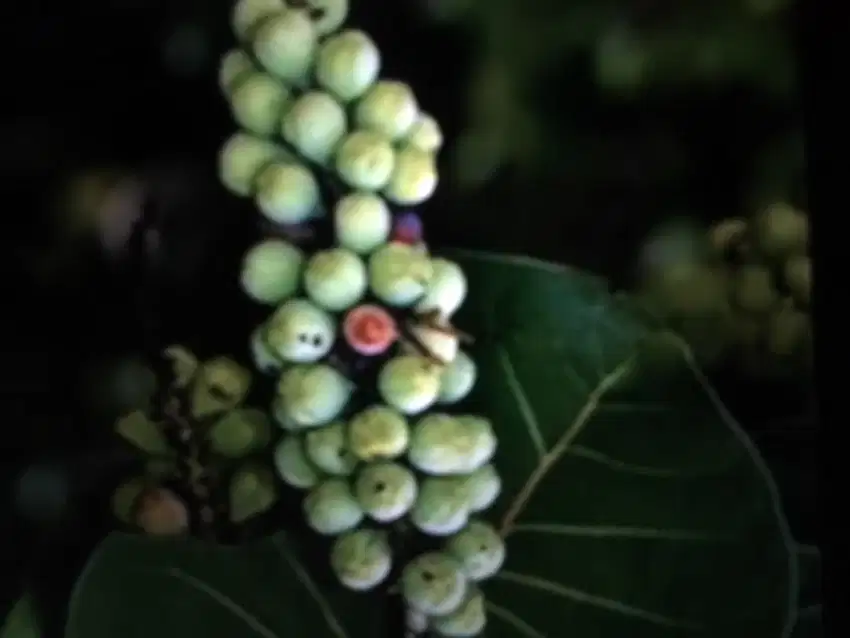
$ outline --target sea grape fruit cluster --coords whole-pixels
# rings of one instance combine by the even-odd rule
[[[241,45],[223,56],[220,84],[241,130],[225,143],[220,156],[221,181],[234,195],[253,198],[263,220],[276,232],[246,250],[240,275],[242,290],[256,303],[271,307],[270,314],[251,334],[250,346],[256,368],[277,380],[270,410],[282,433],[273,450],[277,475],[286,484],[304,492],[303,513],[310,528],[331,539],[330,564],[342,585],[357,591],[372,590],[399,575],[398,587],[407,605],[412,630],[423,625],[445,636],[475,636],[483,630],[486,615],[479,583],[496,573],[504,560],[505,547],[499,534],[480,517],[498,498],[502,482],[492,462],[498,444],[492,424],[485,417],[459,412],[456,405],[472,391],[478,371],[463,346],[467,338],[452,325],[452,318],[467,296],[467,280],[459,264],[429,253],[419,216],[408,208],[428,200],[437,185],[436,154],[442,143],[438,122],[422,110],[410,86],[381,77],[381,52],[366,33],[345,27],[345,2],[332,2],[336,19],[319,25],[304,6],[273,0],[241,0],[234,11],[234,29]],[[395,540],[402,529],[438,539],[439,548],[399,565]]]
[[[242,129],[225,143],[218,158],[222,183],[236,195],[253,198],[260,212],[274,224],[301,224],[324,214],[317,171],[329,171],[351,190],[351,198],[337,206],[335,221],[340,227],[340,247],[359,255],[384,242],[390,230],[385,200],[403,206],[420,204],[431,196],[438,182],[435,154],[442,144],[442,135],[434,118],[421,109],[411,88],[403,82],[380,78],[381,54],[369,35],[355,29],[341,29],[348,10],[346,1],[327,2],[323,16],[334,15],[334,20],[313,19],[308,7],[287,6],[282,0],[241,0],[235,7],[232,23],[241,45],[224,55],[220,69],[220,86],[230,104],[234,118]],[[283,295],[290,280],[283,274],[272,290],[255,291],[261,300],[270,302]]]
[[[222,356],[199,362],[187,349],[173,345],[164,353],[171,366],[167,388],[151,399],[149,409],[132,411],[115,422],[115,433],[143,456],[144,471],[122,482],[113,494],[113,511],[121,523],[154,535],[181,534],[213,525],[223,516],[227,525],[240,523],[268,509],[278,499],[274,473],[268,463],[261,462],[260,457],[272,441],[273,428],[266,412],[242,406],[251,384],[251,373],[231,359]]]
[[[658,269],[646,283],[645,291],[653,306],[674,323],[698,353],[708,360],[735,360],[745,371],[756,373],[809,370],[811,365],[812,345],[811,313],[810,309],[812,269],[809,253],[809,223],[805,213],[787,204],[778,203],[760,211],[749,219],[726,219],[716,224],[695,242],[689,256],[671,261]]]

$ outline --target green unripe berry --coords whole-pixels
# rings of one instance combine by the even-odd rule
[[[399,205],[411,206],[419,204],[431,197],[435,190],[438,182],[438,175],[434,155],[412,147],[405,147],[396,153],[395,161],[392,173],[389,180],[382,191],[389,201]]]
[[[396,242],[392,242],[377,249],[370,257],[368,263],[369,284],[372,291],[380,300],[389,305],[397,307],[409,307],[422,298],[430,284],[433,274],[433,263],[425,252],[413,246]]]
[[[299,287],[301,271],[304,259],[302,251],[289,242],[278,239],[267,239],[252,246],[243,258],[240,280],[242,290],[255,301],[269,305],[277,305],[294,294]]]
[[[229,512],[231,521],[237,523],[242,522],[267,510],[277,501],[277,494],[273,474],[263,466],[249,466],[238,470],[231,477],[229,489]]]
[[[299,97],[289,109],[283,119],[282,128],[282,136],[308,159],[324,165],[334,153],[347,131],[347,118],[344,108],[332,97],[323,91],[310,91]]]
[[[458,351],[455,357],[444,369],[441,376],[438,402],[445,404],[451,404],[460,401],[469,395],[474,386],[477,376],[477,369],[473,360],[463,351]]]
[[[349,0],[309,0],[307,6],[317,34],[321,36],[327,35],[336,31],[342,26],[349,14]]]
[[[487,419],[479,416],[466,415],[455,417],[463,428],[466,440],[463,444],[469,452],[467,472],[472,472],[479,469],[491,461],[496,452],[498,441],[491,422]]]
[[[250,389],[251,381],[251,376],[250,372],[228,357],[216,357],[201,364],[192,380],[190,396],[191,413],[194,418],[201,419],[230,410],[238,406],[244,399]]]
[[[284,224],[296,224],[304,222],[314,216],[320,205],[320,195],[318,183],[310,170],[303,166],[295,163],[276,163],[267,166],[261,171],[256,180],[257,188],[256,203],[262,214],[273,222]]]
[[[435,536],[447,536],[455,533],[462,529],[469,521],[469,505],[468,494],[462,480],[454,477],[427,477],[421,482],[418,496],[410,515],[410,520],[415,527],[424,533]]]
[[[345,137],[337,151],[336,158],[336,171],[344,182],[352,188],[368,191],[374,191],[383,188],[389,181],[395,165],[395,152],[388,139],[376,133],[360,130],[355,130]]]
[[[485,600],[483,594],[478,590],[469,592],[460,607],[453,613],[434,619],[433,626],[436,632],[447,638],[468,638],[478,636],[484,631],[486,624],[486,615]]]
[[[425,113],[421,113],[414,124],[408,132],[404,140],[406,145],[427,153],[435,153],[442,147],[443,141],[443,136],[439,124],[433,116]]]
[[[326,535],[336,535],[352,530],[360,524],[364,517],[363,511],[345,480],[339,479],[328,479],[313,489],[304,500],[304,509],[307,523],[316,532]]]
[[[423,296],[416,305],[416,311],[425,312],[437,310],[442,317],[449,318],[459,309],[467,295],[468,288],[466,276],[460,266],[454,262],[441,258],[433,258],[431,262],[432,272]]]
[[[446,551],[459,561],[467,578],[473,581],[482,581],[494,575],[504,564],[506,553],[505,543],[496,529],[482,521],[471,521],[465,528],[446,541]]]
[[[409,427],[406,419],[395,409],[385,406],[372,406],[355,415],[349,424],[348,443],[351,453],[360,460],[368,462],[378,460],[396,458],[404,454],[407,449],[409,441]]]
[[[287,484],[298,489],[310,489],[317,485],[321,479],[321,474],[310,462],[305,453],[303,441],[298,435],[288,434],[281,439],[274,449],[274,464],[277,475]]]
[[[392,226],[392,217],[388,206],[382,198],[371,193],[355,192],[344,197],[337,202],[334,211],[334,222],[337,242],[344,247],[358,254],[368,254],[386,242],[391,232]]]
[[[771,313],[766,327],[768,347],[773,354],[782,357],[787,357],[802,351],[810,337],[811,325],[807,314],[796,309],[791,304]]]
[[[476,513],[488,509],[495,501],[501,492],[502,482],[493,464],[487,464],[463,478],[464,487],[467,493],[469,508],[471,512]]]
[[[343,248],[335,248],[315,253],[309,260],[304,275],[304,287],[309,297],[320,306],[332,311],[337,312],[350,308],[358,302],[365,294],[368,286],[366,265],[355,253]]]
[[[268,321],[267,328],[266,341],[272,353],[282,360],[295,363],[313,363],[327,355],[333,345],[336,335],[336,324],[329,314],[309,301],[302,299],[293,299],[281,305]]]
[[[135,447],[148,454],[166,456],[172,453],[168,440],[160,427],[141,410],[136,410],[118,419],[114,427],[116,433]]]
[[[261,169],[271,161],[282,157],[283,150],[267,140],[243,133],[237,133],[229,138],[222,147],[219,153],[218,164],[219,177],[222,183],[231,193],[244,197],[253,195],[255,180]]]
[[[377,79],[381,65],[380,52],[372,39],[362,31],[354,30],[346,30],[330,38],[321,45],[317,58],[316,69],[316,78],[320,86],[332,93],[344,103],[360,97]]]
[[[285,6],[283,0],[238,0],[233,10],[231,18],[233,30],[238,39],[242,41],[248,40],[252,32],[261,21],[284,10]]]
[[[264,137],[269,137],[276,133],[279,125],[280,113],[290,98],[290,93],[279,81],[270,75],[260,72],[255,72],[241,76],[239,82],[233,86],[230,103],[234,118],[241,127],[251,132]]]
[[[305,428],[295,421],[288,410],[282,397],[277,396],[272,400],[271,409],[271,415],[278,426],[286,432],[297,433]]]
[[[416,636],[423,634],[429,629],[429,616],[426,614],[416,609],[410,607],[406,607],[405,612],[405,626],[406,630]]]
[[[367,465],[362,469],[357,477],[354,490],[358,501],[366,514],[374,520],[381,523],[394,522],[409,512],[413,506],[418,492],[416,476],[408,469],[396,463],[384,462]]]
[[[810,302],[812,275],[812,266],[810,258],[804,255],[797,255],[787,261],[784,268],[784,277],[787,284],[796,299],[800,302],[806,304]]]
[[[458,417],[437,413],[433,413],[425,416],[414,426],[408,456],[410,463],[419,470],[432,475],[456,475],[469,473],[484,464],[479,461],[491,453],[493,443],[487,434],[482,434],[478,426],[467,424]]]
[[[267,374],[271,374],[278,371],[282,368],[282,362],[271,350],[267,342],[266,326],[262,324],[252,331],[250,339],[250,349],[252,361],[255,367],[262,373]]]
[[[259,410],[251,409],[238,409],[230,412],[215,422],[210,428],[207,435],[210,445],[210,450],[215,454],[229,458],[239,458],[252,453],[266,446],[271,438],[271,428],[265,413]]]
[[[384,532],[368,529],[360,529],[344,534],[335,540],[331,550],[330,563],[335,574],[343,585],[354,591],[366,591],[374,588],[386,580],[390,573],[392,565],[392,553]]]
[[[347,447],[347,433],[345,425],[339,421],[329,425],[308,431],[305,435],[305,445],[307,456],[314,465],[329,475],[338,476],[348,476],[353,472],[357,464],[357,460]]]
[[[786,258],[794,254],[799,254],[805,252],[808,242],[809,231],[807,215],[787,204],[777,204],[769,207],[755,216],[752,224],[755,238],[759,248],[764,255],[773,258]]]
[[[284,372],[278,386],[278,392],[281,397],[284,408],[295,424],[305,428],[327,424],[339,416],[346,404],[353,390],[352,384],[331,366],[321,365],[298,366]]]
[[[753,313],[761,313],[769,311],[778,301],[778,294],[775,288],[771,274],[767,268],[757,265],[747,265],[740,268],[735,278],[733,291],[735,301],[742,310]]]
[[[440,552],[429,552],[416,557],[404,568],[401,578],[401,589],[402,595],[408,605],[430,616],[443,616],[456,611],[464,600],[468,587],[468,581],[462,572],[460,564],[447,554]]]
[[[357,105],[355,112],[355,120],[359,128],[376,132],[391,140],[398,140],[404,137],[411,129],[416,122],[419,115],[418,103],[410,86],[402,82],[386,80],[382,80],[374,84],[363,97]]]
[[[284,11],[265,18],[257,27],[252,39],[252,47],[255,55],[261,64],[270,74],[293,85],[301,85],[307,77],[317,48],[317,34],[308,13],[304,10],[290,8]]]
[[[257,71],[249,55],[244,51],[240,49],[231,49],[222,56],[219,67],[219,87],[223,94],[229,99],[233,89],[238,83],[241,78],[251,72]]]
[[[403,355],[389,360],[381,369],[378,376],[378,390],[383,400],[389,405],[405,414],[412,415],[421,413],[436,402],[440,388],[441,367],[424,357],[413,355]]]

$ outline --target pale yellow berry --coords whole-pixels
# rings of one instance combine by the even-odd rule
[[[264,19],[277,13],[282,12],[285,8],[284,0],[238,0],[233,9],[231,19],[234,32],[239,39],[243,41],[247,40],[256,26]]]
[[[283,224],[295,224],[303,222],[315,215],[320,203],[320,196],[318,183],[309,169],[298,164],[288,163],[273,163],[262,170],[257,179],[257,188],[256,203],[262,214],[272,221]]]
[[[346,30],[330,38],[321,45],[316,61],[316,78],[320,86],[332,93],[343,102],[348,102],[361,96],[375,81],[379,74],[381,63],[380,53],[374,41],[364,32],[356,30]]]
[[[256,70],[256,69],[249,55],[244,51],[240,49],[231,49],[221,58],[219,69],[219,85],[220,89],[225,96],[229,97],[241,76]]]
[[[436,119],[428,113],[422,113],[408,132],[405,140],[406,144],[419,150],[430,153],[435,153],[442,147],[443,141],[443,137],[441,129]]]
[[[296,85],[304,84],[310,70],[317,46],[317,34],[307,12],[300,9],[289,9],[264,20],[257,28],[252,43],[254,53],[260,63],[268,72],[281,80]]]
[[[239,81],[233,88],[231,100],[231,107],[234,118],[239,125],[245,129],[258,135],[266,137],[273,135],[278,129],[280,113],[290,98],[290,93],[277,79],[265,73],[257,72],[240,77]]]
[[[283,119],[282,130],[284,139],[294,146],[305,158],[324,165],[334,152],[345,135],[347,128],[347,118],[344,110],[336,100],[328,94],[320,91],[310,91],[299,97],[290,107]]]
[[[367,254],[385,243],[390,234],[392,226],[392,217],[388,206],[382,198],[374,194],[362,192],[355,192],[344,197],[337,202],[334,211],[334,220],[336,239],[339,244],[358,254]]]
[[[410,86],[403,82],[383,80],[376,83],[365,95],[357,105],[355,112],[355,118],[357,125],[361,128],[374,131],[392,140],[398,140],[402,138],[411,130],[419,115],[419,108],[414,94]]]
[[[353,188],[368,191],[373,191],[383,188],[389,181],[395,166],[395,152],[388,139],[374,132],[359,130],[353,132],[346,137],[338,150],[336,158],[336,170],[345,183]]]
[[[394,168],[388,182],[382,191],[389,201],[399,205],[410,206],[419,204],[431,197],[437,187],[438,175],[434,155],[412,147],[406,147],[396,153]]]

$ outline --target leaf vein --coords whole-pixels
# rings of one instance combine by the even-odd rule
[[[300,563],[297,559],[280,541],[278,537],[273,537],[272,542],[281,557],[291,568],[296,574],[298,578],[316,603],[330,630],[339,638],[348,638],[348,634],[334,614],[333,610],[307,571]]]
[[[540,483],[546,476],[551,469],[566,452],[590,420],[604,395],[631,371],[636,357],[632,356],[621,363],[609,374],[604,377],[592,392],[572,423],[568,426],[561,438],[555,443],[554,447],[541,458],[539,464],[531,474],[510,507],[501,524],[501,535],[507,536],[516,518],[522,511]]]
[[[539,422],[525,392],[520,383],[508,352],[504,347],[500,346],[498,350],[499,360],[505,372],[508,385],[517,402],[519,410],[527,426],[533,444],[540,458],[544,457],[547,451],[545,442],[541,433]]]
[[[789,524],[784,514],[783,501],[777,485],[766,463],[750,437],[746,433],[731,414],[694,359],[691,349],[679,337],[678,344],[691,373],[728,428],[738,439],[763,477],[771,497],[774,512],[787,554],[788,585],[786,621],[780,637],[787,638],[792,635],[797,616],[800,585],[800,574],[798,558],[795,554],[795,545]]]
[[[817,546],[806,544],[797,543],[796,550],[798,554],[806,556],[810,556],[820,558],[820,550]]]
[[[799,609],[797,617],[798,621],[803,620],[805,617],[820,614],[822,613],[822,603],[817,603],[806,606]]]
[[[698,625],[674,619],[664,615],[639,608],[616,600],[594,595],[541,578],[503,570],[492,578],[535,589],[541,590],[582,604],[586,604],[662,626],[696,631],[702,628]]]
[[[613,471],[660,478],[674,478],[686,475],[681,470],[651,467],[630,463],[616,459],[587,446],[575,445],[565,452],[570,455],[589,460],[605,466]]]
[[[668,406],[658,404],[629,402],[609,402],[599,406],[600,411],[623,412],[633,413],[644,412],[655,413],[670,412],[674,411]]]
[[[494,603],[487,601],[485,605],[492,615],[500,619],[507,624],[511,625],[519,633],[527,638],[546,638],[546,636],[538,631],[527,622],[520,617],[509,610]]]
[[[168,575],[184,583],[212,599],[248,625],[255,633],[264,638],[279,638],[276,634],[263,623],[228,596],[197,578],[177,568],[169,568],[165,570]]]
[[[672,541],[722,542],[732,540],[722,536],[687,530],[663,529],[623,526],[579,525],[569,525],[554,523],[533,523],[521,523],[513,526],[511,533],[524,532],[585,537],[636,539],[667,540]]]

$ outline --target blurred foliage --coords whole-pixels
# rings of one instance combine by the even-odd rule
[[[468,187],[480,186],[504,167],[512,166],[531,172],[552,170],[554,155],[569,156],[587,145],[570,144],[583,127],[570,130],[566,109],[551,108],[563,93],[575,93],[583,75],[604,99],[639,105],[662,95],[669,99],[692,90],[713,91],[735,86],[748,87],[779,105],[795,101],[796,67],[791,29],[793,8],[790,0],[720,0],[712,3],[674,2],[667,0],[537,0],[528,3],[515,0],[430,0],[426,11],[437,21],[459,25],[476,43],[476,59],[467,91],[467,125],[454,156],[454,172],[459,184]],[[778,154],[775,145],[763,154],[771,160],[772,177],[798,169],[800,148],[784,146]],[[682,159],[663,144],[655,144],[666,172],[675,173],[674,166]],[[581,152],[587,171],[592,172],[601,160]],[[572,65],[572,79],[562,71]]]

